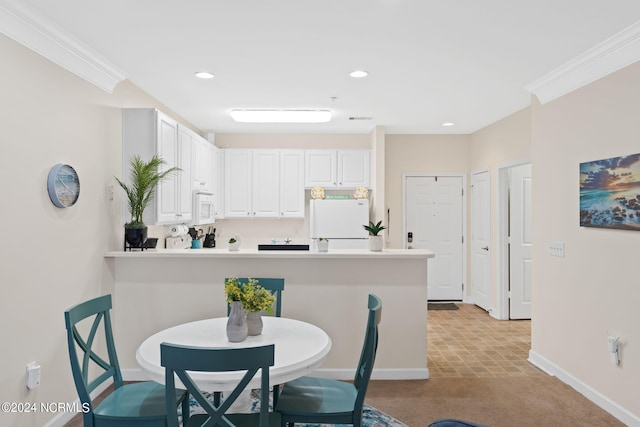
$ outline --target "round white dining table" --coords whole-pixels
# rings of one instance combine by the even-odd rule
[[[136,358],[143,371],[151,380],[164,384],[165,380],[165,370],[160,363],[160,344],[164,342],[179,345],[216,348],[244,348],[275,344],[274,364],[269,371],[271,384],[281,384],[311,373],[323,363],[331,348],[331,339],[321,328],[299,320],[279,317],[263,316],[263,334],[247,337],[245,341],[234,343],[229,341],[226,335],[227,318],[215,318],[186,323],[163,330],[146,339],[137,350]],[[243,376],[245,371],[234,372],[189,372],[193,379],[201,389],[209,391],[225,391],[233,389]],[[250,383],[248,388],[260,388],[260,370]]]

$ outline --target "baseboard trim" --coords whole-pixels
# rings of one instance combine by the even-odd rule
[[[633,414],[618,404],[614,402],[599,392],[570,374],[566,371],[534,351],[530,349],[528,361],[544,371],[550,375],[555,376],[563,382],[582,394],[595,404],[615,417],[622,422],[629,426],[640,426],[640,417]]]
[[[61,412],[52,419],[46,423],[43,427],[64,427],[71,419],[77,415],[77,413],[71,412]],[[93,400],[108,388],[112,383],[112,381],[106,381],[106,382],[97,387],[90,395],[91,399]],[[74,403],[76,407],[81,407],[81,404],[79,398],[76,398],[73,403]]]
[[[416,368],[398,369],[385,368],[381,369],[373,369],[371,380],[424,380],[429,378],[429,370],[426,368]],[[331,379],[342,380],[350,380],[354,379],[355,369],[319,369],[313,372],[314,376]],[[121,372],[125,381],[144,381],[149,380],[140,369],[123,369]]]

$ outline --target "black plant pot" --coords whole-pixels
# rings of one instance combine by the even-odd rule
[[[127,244],[128,242],[129,247],[136,248],[143,248],[144,244],[147,239],[147,233],[148,229],[147,227],[141,228],[125,228],[125,240]]]

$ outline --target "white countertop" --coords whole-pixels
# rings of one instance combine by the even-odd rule
[[[200,249],[150,249],[142,251],[112,251],[105,254],[105,258],[260,258],[264,259],[273,258],[316,258],[320,259],[343,258],[376,259],[402,259],[431,258],[435,257],[435,253],[425,249],[386,249],[380,252],[375,252],[367,250],[351,249],[338,249],[327,252],[299,251],[293,250],[275,251],[271,250],[261,251],[254,249],[241,249],[235,252],[220,248],[204,248]]]

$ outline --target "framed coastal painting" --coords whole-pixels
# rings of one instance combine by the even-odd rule
[[[580,164],[580,226],[632,230],[640,231],[640,153],[621,157],[617,157],[587,162]]]

